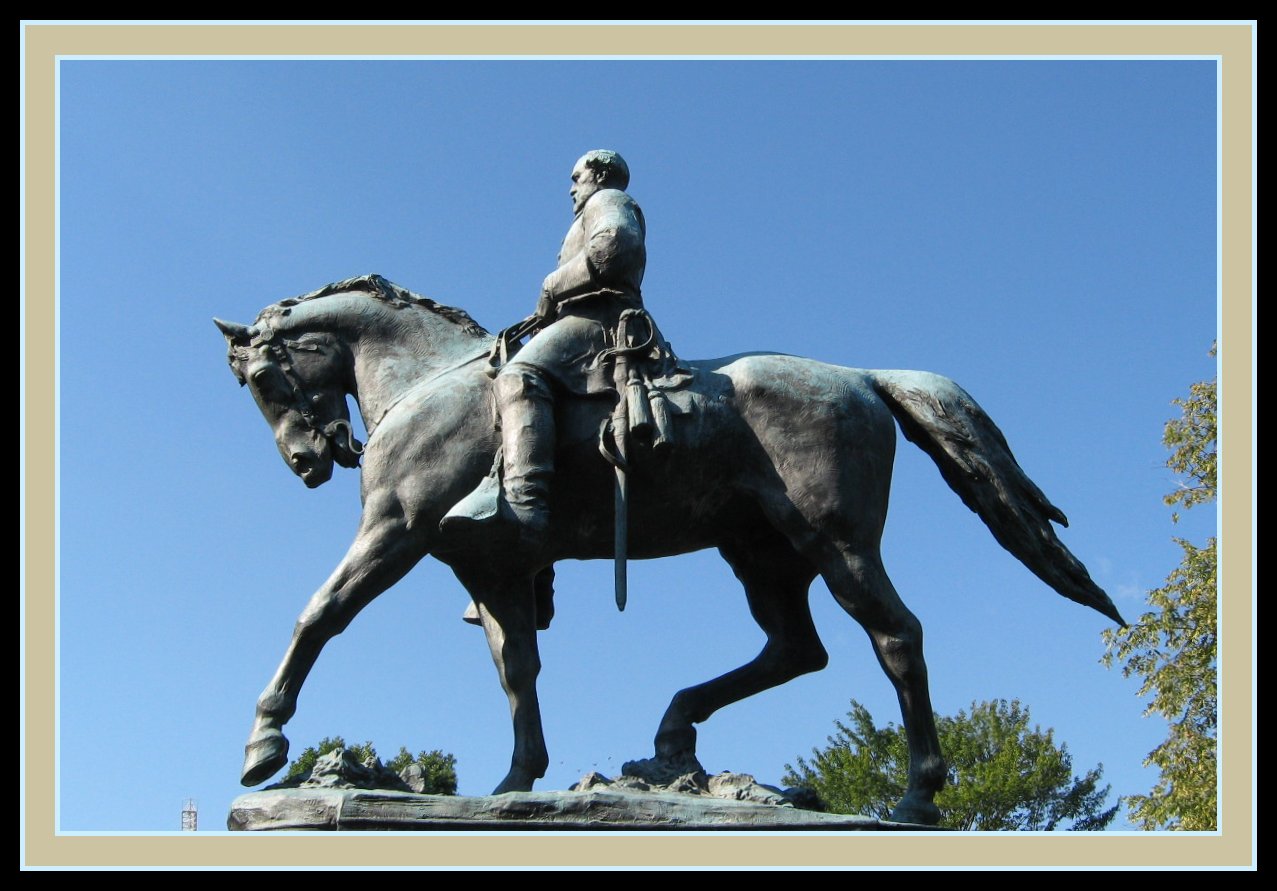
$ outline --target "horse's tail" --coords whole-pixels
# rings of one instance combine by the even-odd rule
[[[980,516],[1000,544],[1061,595],[1093,608],[1122,625],[1126,625],[1109,596],[1093,582],[1086,569],[1056,536],[1051,521],[1067,526],[1066,516],[1046,498],[1018,465],[999,429],[968,393],[950,379],[932,373],[912,371],[875,371],[868,373],[876,391],[888,405],[906,437],[933,458],[945,480],[971,510]]]

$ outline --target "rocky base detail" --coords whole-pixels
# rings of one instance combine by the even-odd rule
[[[828,814],[796,808],[665,792],[639,792],[609,789],[581,792],[515,792],[483,797],[436,796],[397,792],[313,787],[264,791],[242,795],[233,802],[227,825],[230,830],[250,831],[291,830],[326,831],[608,831],[935,831],[935,827],[889,822],[861,816]]]
[[[819,800],[811,790],[803,788],[780,789],[774,786],[758,783],[752,775],[729,772],[708,776],[699,764],[672,765],[656,758],[623,763],[621,776],[613,781],[595,771],[587,774],[569,791],[593,791],[605,789],[612,791],[637,793],[663,792],[780,807],[801,808],[814,811],[822,809]]]
[[[699,762],[627,761],[616,781],[592,771],[568,791],[523,791],[480,797],[415,794],[411,776],[394,774],[379,762],[360,763],[351,753],[339,749],[320,758],[309,775],[235,798],[226,827],[238,831],[279,831],[283,830],[436,832],[461,830],[656,831],[899,831],[934,831],[935,827],[815,811],[820,804],[808,789],[780,789],[757,782],[751,775],[726,772],[708,777]]]
[[[423,795],[404,791],[403,779],[395,776],[393,789],[373,789],[353,784],[374,781],[374,769],[347,759],[368,773],[353,769],[340,758],[305,781],[240,796],[233,802],[227,825],[230,830],[393,831],[557,830],[562,831],[934,831],[934,827],[889,822],[862,816],[821,813],[801,806],[811,799],[805,790],[783,790],[757,783],[751,775],[730,773],[708,776],[698,767],[680,774],[657,762],[629,762],[615,781],[591,771],[568,791],[516,792],[480,797]]]
[[[310,771],[301,775],[266,787],[266,791],[295,788],[361,789],[405,792],[418,791],[410,788],[404,777],[384,766],[380,759],[375,757],[362,762],[351,752],[343,748],[338,748],[318,757]]]
[[[343,748],[338,748],[318,758],[310,771],[300,776],[267,786],[266,790],[330,788],[328,789],[357,789],[422,793],[426,791],[427,779],[421,766],[414,762],[398,773],[386,767],[377,756],[361,762],[353,753]]]

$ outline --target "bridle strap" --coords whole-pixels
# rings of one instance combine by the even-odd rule
[[[339,418],[324,424],[316,416],[313,409],[316,397],[309,396],[306,389],[294,369],[289,349],[317,351],[321,348],[316,345],[276,337],[276,331],[264,325],[250,343],[250,347],[265,348],[270,351],[294,396],[293,408],[303,419],[308,427],[334,445],[337,432],[345,432],[346,440],[345,448],[357,456],[363,454],[365,447],[355,438],[351,422]],[[412,389],[428,384],[443,376],[488,356],[490,350],[486,348],[481,352],[462,359],[432,375]],[[406,392],[388,406],[370,428],[374,430],[407,393]]]
[[[289,349],[319,352],[320,346],[276,337],[276,332],[268,327],[263,327],[249,345],[267,349],[276,360],[276,364],[292,391],[294,399],[293,410],[300,415],[308,427],[329,442],[330,446],[342,446],[358,457],[363,453],[365,447],[354,436],[352,426],[348,420],[340,418],[324,423],[315,415],[314,406],[320,400],[317,395],[311,396],[295,371]],[[338,444],[335,439],[338,430],[345,432],[346,444]]]
[[[456,371],[472,363],[489,357],[492,348],[485,348],[482,352],[462,359],[437,372],[426,379],[410,387],[388,405],[372,425],[373,431],[377,428],[388,414],[410,393],[433,382],[446,375]]]

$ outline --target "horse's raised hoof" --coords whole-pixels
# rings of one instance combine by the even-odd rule
[[[893,822],[932,826],[939,825],[941,814],[939,808],[931,801],[909,801],[907,796],[893,810],[889,819]]]
[[[241,785],[252,787],[264,782],[288,763],[288,741],[279,729],[257,733],[245,747],[245,757],[241,775]]]

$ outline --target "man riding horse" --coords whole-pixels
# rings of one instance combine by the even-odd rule
[[[645,224],[640,206],[624,191],[630,179],[627,165],[617,152],[595,149],[579,159],[571,174],[574,219],[561,245],[557,267],[543,282],[533,325],[537,333],[497,374],[494,388],[502,446],[500,493],[494,510],[487,481],[452,508],[440,524],[446,538],[459,544],[509,536],[520,551],[535,553],[544,543],[549,524],[548,491],[554,468],[555,436],[554,403],[555,389],[582,395],[606,392],[613,384],[598,358],[615,343],[622,312],[642,309],[640,287],[646,267]]]
[[[347,396],[353,396],[370,434],[361,479],[362,518],[348,553],[302,611],[280,665],[258,699],[240,779],[248,786],[263,782],[287,763],[286,724],[295,714],[298,695],[325,644],[428,553],[442,554],[469,592],[510,704],[514,736],[511,766],[495,793],[530,790],[550,764],[539,713],[537,630],[549,624],[549,560],[594,558],[608,553],[607,508],[614,507],[612,550],[618,561],[617,605],[622,606],[630,438],[653,453],[673,447],[679,460],[649,463],[651,497],[634,503],[636,552],[652,558],[716,546],[743,584],[749,607],[768,641],[752,662],[675,694],[656,731],[655,756],[664,764],[695,764],[696,725],[734,702],[824,667],[829,659],[813,623],[806,591],[818,575],[841,606],[865,628],[899,699],[910,752],[909,784],[891,817],[898,822],[938,823],[934,799],[947,774],[930,703],[921,624],[902,602],[881,563],[880,540],[888,503],[897,424],[936,464],[944,479],[1004,547],[1057,592],[1123,623],[1116,607],[1052,530],[1068,520],[1021,470],[999,429],[969,394],[950,379],[926,372],[851,369],[773,353],[750,353],[681,367],[640,307],[645,254],[643,214],[624,191],[628,171],[615,152],[590,152],[573,169],[574,220],[533,317],[493,340],[463,311],[423,299],[374,275],[348,280],[265,308],[252,326],[219,321],[235,378],[250,390],[289,469],[313,489],[330,478],[334,462],[354,465],[360,452],[350,435]],[[554,509],[581,522],[550,524],[549,487],[555,464],[555,399],[571,393],[597,397],[596,413],[580,412],[563,444],[599,423],[600,445],[616,473],[615,501],[603,497],[604,465],[585,440],[559,452],[590,486],[556,486]],[[540,330],[491,380],[477,362],[485,353],[502,358],[519,335]],[[474,492],[446,510],[486,464],[494,469]],[[670,411],[696,409],[696,424],[670,424]],[[493,400],[501,428],[499,451],[487,410]],[[616,399],[610,417],[602,418],[606,394]],[[420,519],[444,514],[441,530]]]

